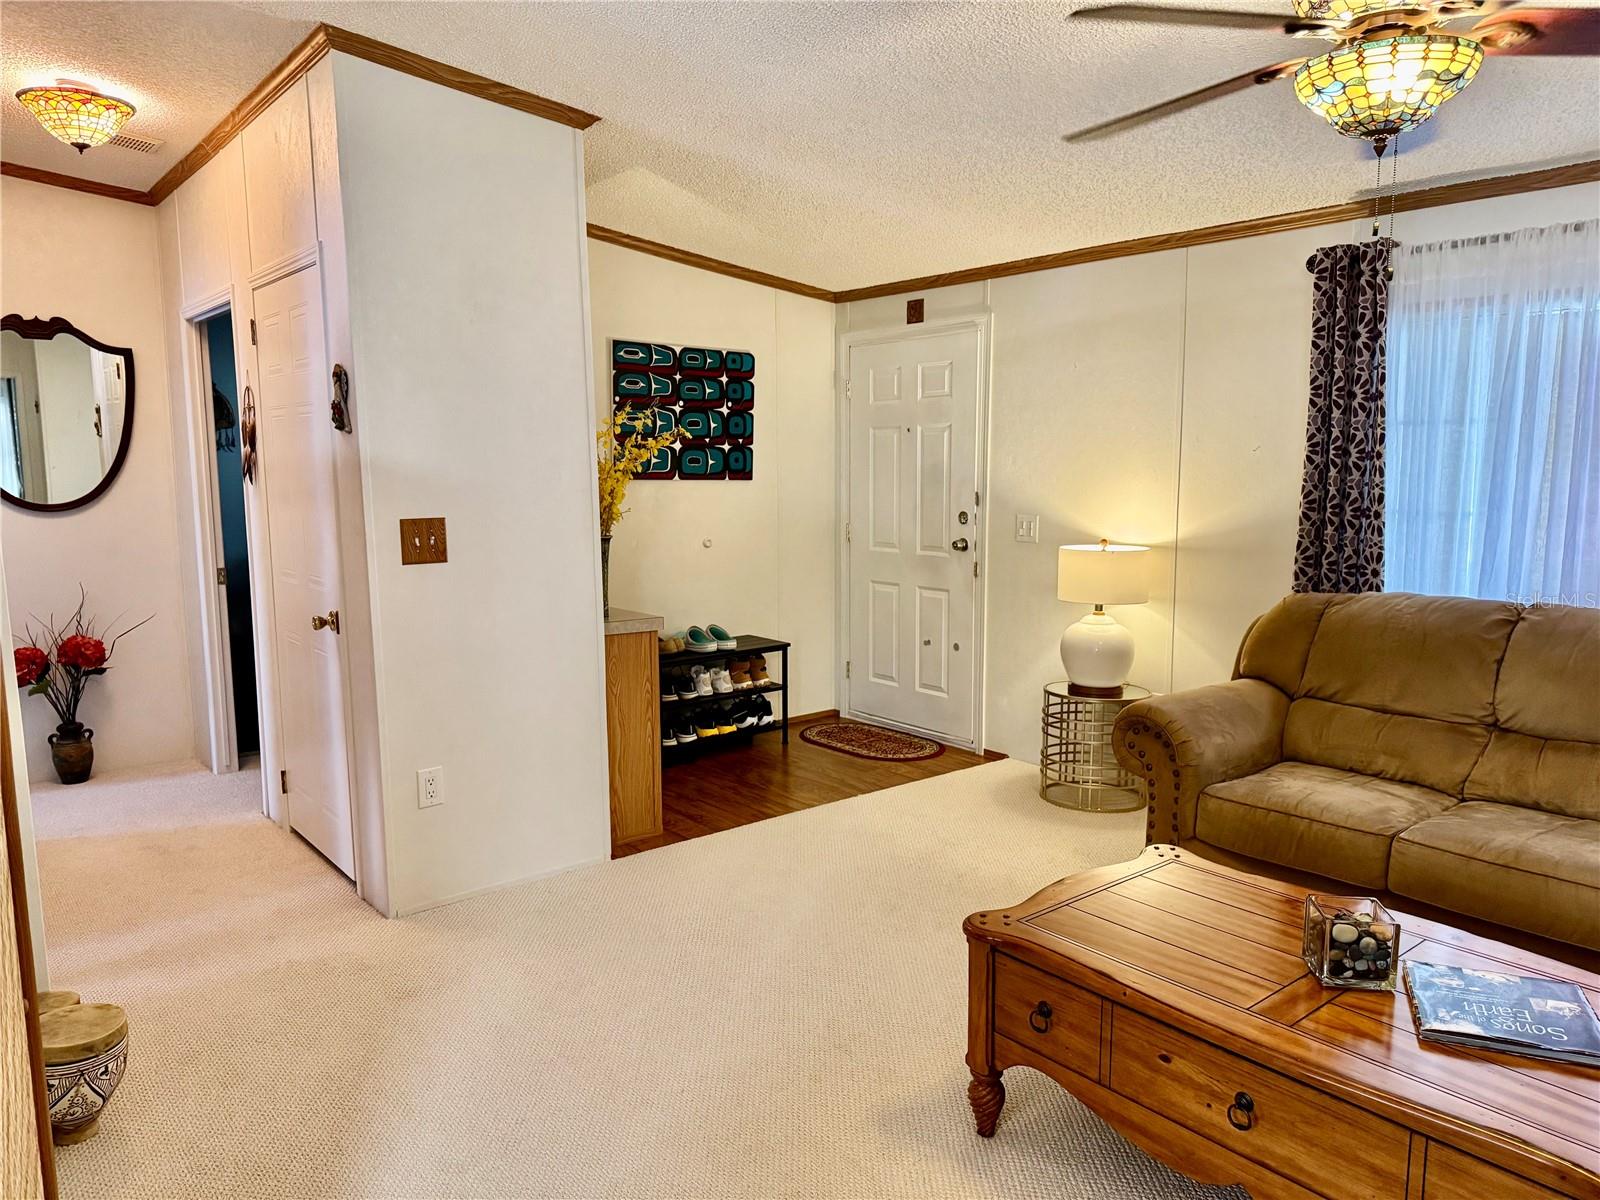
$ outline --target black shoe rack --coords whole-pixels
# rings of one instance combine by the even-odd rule
[[[778,656],[778,678],[768,684],[689,699],[677,698],[669,701],[664,698],[665,688],[659,687],[663,729],[672,727],[687,714],[692,716],[700,706],[734,701],[760,693],[778,700],[777,719],[769,726],[754,726],[709,738],[702,737],[687,745],[662,746],[663,760],[667,764],[696,756],[707,748],[748,743],[750,735],[778,731],[784,744],[789,741],[788,682],[788,653],[791,642],[755,635],[741,635],[736,638],[736,649],[705,652],[688,649],[659,655],[659,668],[663,681],[667,674],[696,665],[727,667],[732,660],[750,658],[755,655]]]

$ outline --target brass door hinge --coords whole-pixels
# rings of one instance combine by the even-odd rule
[[[846,669],[845,673],[848,680],[851,676],[851,664],[848,659],[845,665]]]
[[[219,566],[216,571],[216,581],[219,586],[227,585],[227,574],[225,566]]]
[[[286,770],[280,770],[280,792],[286,795],[288,791],[287,778],[287,774]]]
[[[255,319],[252,317],[249,321],[250,335],[251,345],[257,345],[257,328]]]

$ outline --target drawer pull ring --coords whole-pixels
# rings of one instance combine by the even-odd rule
[[[1241,1131],[1249,1131],[1255,1123],[1255,1107],[1253,1099],[1246,1093],[1238,1092],[1227,1110],[1227,1118],[1232,1127]]]
[[[1053,1011],[1049,1003],[1045,1001],[1040,1001],[1034,1010],[1030,1013],[1028,1018],[1030,1026],[1036,1033],[1044,1034],[1049,1031],[1053,1015]]]

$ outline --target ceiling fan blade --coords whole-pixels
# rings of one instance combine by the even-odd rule
[[[1132,4],[1114,4],[1100,7],[1079,9],[1070,14],[1073,18],[1084,19],[1243,29],[1298,34],[1337,30],[1340,23],[1316,19],[1303,19],[1287,17],[1280,13],[1263,13]]]
[[[1489,17],[1474,26],[1468,35],[1481,43],[1487,54],[1538,56],[1600,56],[1600,9],[1529,9],[1519,8]]]
[[[1071,143],[1100,138],[1198,105],[1258,85],[1272,82],[1291,74],[1306,60],[1302,58],[1261,68],[1115,119],[1098,124],[1063,136],[1063,141]]]

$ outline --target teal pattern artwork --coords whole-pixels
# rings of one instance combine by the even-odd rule
[[[678,347],[651,342],[612,340],[613,413],[624,416],[623,431],[663,432],[675,429],[681,434],[678,444],[661,451],[635,476],[640,479],[752,480],[755,390],[755,358],[747,351],[702,347]]]

